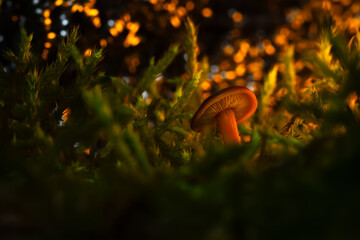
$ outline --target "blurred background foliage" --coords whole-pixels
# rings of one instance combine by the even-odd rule
[[[0,45],[2,50],[0,74],[0,239],[272,239],[358,239],[360,235],[359,220],[360,210],[358,137],[360,133],[359,93],[360,89],[360,2],[348,0],[326,1],[191,1],[163,0],[135,1],[80,1],[2,0],[0,16]],[[245,86],[255,92],[259,104],[255,115],[239,127],[243,144],[224,146],[217,129],[201,133],[191,131],[189,121],[203,100],[215,92],[229,86]]]

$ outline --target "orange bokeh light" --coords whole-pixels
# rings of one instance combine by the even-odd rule
[[[115,27],[118,32],[122,32],[124,28],[125,22],[122,20],[116,20],[115,25]]]
[[[214,74],[213,79],[216,83],[219,83],[223,81],[223,77],[219,74]]]
[[[209,8],[204,8],[202,11],[202,13],[203,17],[208,18],[209,18],[213,15],[213,11]]]
[[[181,24],[181,23],[180,19],[176,16],[172,16],[170,19],[170,22],[173,27],[178,28]]]
[[[201,88],[205,91],[207,91],[211,89],[211,83],[208,81],[206,80],[201,83]]]
[[[179,6],[176,10],[176,14],[180,17],[184,16],[185,14],[186,16],[187,11],[185,7]]]
[[[226,74],[226,79],[230,80],[234,80],[236,78],[236,74],[235,71],[227,71]]]
[[[109,29],[110,34],[114,37],[118,36],[118,32],[116,28],[114,27],[113,27]]]
[[[135,33],[139,30],[140,26],[141,25],[137,22],[128,22],[126,26],[129,31],[133,33]]]
[[[49,32],[51,33],[48,33],[47,38],[50,39],[55,39],[56,35],[57,34],[53,32]]]
[[[90,57],[92,53],[92,49],[90,48],[86,50],[84,54],[84,56],[89,57]]]
[[[44,45],[45,48],[51,48],[52,44],[49,42],[45,42]]]
[[[43,15],[45,18],[49,18],[50,16],[50,11],[51,10],[48,9],[44,10]]]
[[[95,17],[93,20],[93,24],[96,28],[100,28],[101,26],[101,21],[99,17]]]
[[[235,71],[238,76],[242,76],[246,73],[246,69],[245,64],[240,64],[236,67]]]
[[[241,22],[243,19],[243,15],[239,12],[235,12],[234,14],[233,12],[232,18],[234,22]]]
[[[53,21],[49,18],[45,18],[44,21],[45,26],[46,25],[50,25],[52,22]]]
[[[100,46],[102,47],[106,47],[107,46],[107,42],[106,39],[101,39],[100,42]]]
[[[59,6],[63,4],[63,0],[56,0],[55,2],[55,6]]]

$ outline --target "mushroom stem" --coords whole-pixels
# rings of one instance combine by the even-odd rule
[[[233,109],[226,109],[218,114],[217,116],[217,120],[223,140],[225,144],[238,143],[240,143],[240,138],[237,126],[235,115]]]

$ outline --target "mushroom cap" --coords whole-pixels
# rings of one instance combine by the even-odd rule
[[[191,121],[191,127],[193,131],[199,132],[203,129],[207,127],[215,127],[217,122],[217,115],[224,110],[229,109],[233,109],[235,114],[236,122],[239,124],[247,120],[255,111],[257,107],[257,100],[255,94],[247,88],[238,86],[226,88],[212,95],[205,100],[199,108],[193,117]]]

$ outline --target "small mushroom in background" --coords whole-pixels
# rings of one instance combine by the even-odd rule
[[[197,132],[201,132],[207,128],[214,128],[218,123],[222,137],[225,144],[239,143],[241,142],[238,130],[237,125],[247,120],[255,111],[257,107],[257,100],[255,94],[245,87],[236,86],[224,89],[214,94],[206,99],[199,108],[191,120],[191,129]]]

